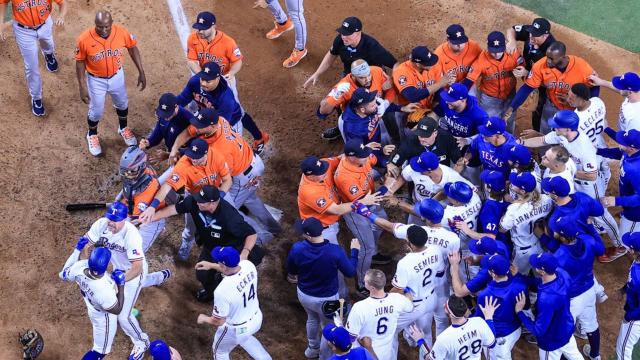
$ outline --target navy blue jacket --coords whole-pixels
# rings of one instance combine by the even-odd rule
[[[218,111],[219,115],[226,119],[232,126],[242,119],[242,109],[224,78],[220,77],[219,85],[212,91],[205,91],[200,86],[200,76],[197,74],[192,76],[183,90],[177,97],[179,106],[185,106],[192,101],[196,102],[200,108],[214,108]]]
[[[179,109],[175,117],[168,121],[164,119],[159,118],[154,127],[147,137],[149,144],[149,148],[157,146],[163,139],[168,150],[170,150],[173,146],[178,135],[186,129],[190,123],[190,119],[194,117],[189,111],[180,106]]]

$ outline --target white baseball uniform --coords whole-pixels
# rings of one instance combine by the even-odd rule
[[[558,176],[560,176],[565,179],[569,183],[570,189],[570,194],[573,194],[575,191],[575,186],[574,182],[575,174],[577,170],[575,164],[570,157],[565,165],[565,169],[559,173],[551,173],[549,168],[545,168],[543,175],[543,179],[548,178],[552,178]]]
[[[635,103],[630,102],[628,98],[625,98],[621,105],[618,119],[619,127],[618,127],[620,131],[627,131],[633,129],[640,131],[640,101],[634,102]]]
[[[345,328],[354,336],[358,338],[370,337],[372,342],[372,347],[377,356],[378,360],[396,360],[397,356],[392,345],[395,337],[398,319],[401,314],[413,311],[413,305],[411,301],[403,295],[396,293],[388,293],[381,299],[369,297],[354,304],[349,314]]]
[[[260,330],[263,317],[259,307],[258,294],[258,275],[255,267],[249,260],[242,260],[239,264],[241,270],[233,275],[224,276],[222,280],[214,292],[214,304],[212,316],[225,319],[224,325],[218,327],[213,342],[213,358],[217,360],[228,360],[230,354],[236,346],[240,345],[253,359],[262,360],[271,360],[271,357],[261,344],[253,335]]]
[[[88,260],[78,260],[80,252],[75,249],[73,253],[69,258],[65,264],[63,271],[58,275],[65,281],[75,281],[78,285],[83,296],[93,331],[93,345],[92,350],[101,354],[110,354],[117,327],[117,315],[105,311],[117,306],[118,302],[117,295],[117,287],[115,283],[111,278],[109,273],[105,272],[101,278],[94,278],[88,275]]]
[[[542,250],[538,239],[533,232],[535,222],[547,216],[553,209],[554,204],[551,198],[545,194],[541,194],[538,202],[513,203],[508,206],[506,211],[500,221],[500,225],[501,231],[509,231],[514,246],[513,250],[514,262],[520,273],[525,274],[530,271],[529,256],[532,254],[540,253]]]
[[[606,116],[606,108],[604,103],[599,97],[592,97],[590,100],[591,104],[585,111],[573,110],[578,114],[579,120],[578,132],[586,134],[596,148],[606,148],[607,146],[603,133],[604,129],[608,127]],[[611,176],[609,164],[609,160],[606,158],[598,156],[600,162],[598,176],[602,178],[600,183],[601,187],[599,190],[603,195],[606,190]]]
[[[401,174],[405,181],[414,183],[414,187],[413,198],[416,203],[424,199],[432,197],[443,190],[445,183],[461,181],[466,183],[475,189],[475,186],[468,180],[461,176],[458,172],[447,166],[442,164],[438,167],[442,170],[442,177],[440,182],[436,183],[428,176],[413,170],[410,165],[404,167]]]
[[[138,261],[142,261],[143,267],[142,273],[138,276],[126,282],[124,288],[124,304],[122,310],[118,316],[118,322],[123,330],[130,338],[134,345],[145,349],[150,343],[148,335],[142,330],[135,316],[131,316],[131,311],[136,302],[143,285],[143,279],[147,276],[148,266],[142,247],[142,239],[138,230],[135,226],[128,222],[124,222],[124,226],[118,233],[112,233],[107,227],[108,219],[103,217],[97,220],[86,234],[92,244],[98,244],[110,250],[112,254],[111,261],[114,269],[118,269],[127,272],[132,266],[132,262]]]
[[[485,321],[485,320],[479,317],[473,317],[468,319],[463,325],[457,326],[451,326],[444,331],[437,339],[429,355],[429,360],[450,359],[480,360],[483,347],[493,347],[496,341],[495,336]]]
[[[594,281],[594,285],[586,291],[579,295],[570,299],[570,310],[575,322],[579,325],[581,332],[587,334],[596,331],[599,327],[596,311],[596,287],[601,285]]]
[[[468,243],[471,238],[457,229],[455,226],[455,221],[461,221],[466,222],[470,229],[476,229],[478,216],[482,206],[481,200],[478,194],[475,191],[469,203],[459,206],[447,205],[444,210],[444,215],[441,221],[441,225],[457,234],[460,238],[461,242],[462,255],[465,256],[471,255],[468,249]],[[461,276],[465,282],[474,277],[477,272],[477,266],[472,266],[468,267],[465,261],[465,266],[461,268]]]

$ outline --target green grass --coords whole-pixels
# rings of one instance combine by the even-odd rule
[[[640,12],[640,0],[506,0],[504,1],[535,12],[541,16],[581,32],[619,46],[636,53],[640,52],[640,43],[639,28],[637,17]]]

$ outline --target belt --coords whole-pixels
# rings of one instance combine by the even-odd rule
[[[244,170],[243,175],[248,175],[253,169],[252,165],[250,165]]]
[[[36,27],[32,27],[26,26],[18,22],[16,22],[16,24],[17,26],[22,28],[36,31],[41,28],[44,24],[44,23]]]
[[[576,184],[585,185],[591,185],[595,183],[595,181],[590,181],[578,180],[574,179],[574,181]]]
[[[533,246],[529,245],[531,246],[519,247],[517,248],[520,250],[527,250],[531,248]]]
[[[110,79],[114,77],[117,73],[117,72],[112,75],[107,77],[99,76],[92,74],[88,72],[87,72],[89,75],[95,78],[106,79]]]
[[[245,324],[249,322],[253,317],[254,316],[258,313],[256,311],[249,319],[241,323],[233,324],[230,325],[233,326],[240,326]]]
[[[431,295],[435,292],[435,289],[432,289],[431,293],[426,297],[422,299],[417,300],[413,300],[413,303],[418,303],[423,301],[424,300],[425,300]]]

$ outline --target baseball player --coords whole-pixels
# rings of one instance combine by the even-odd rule
[[[232,247],[217,247],[210,251],[215,263],[203,261],[196,264],[196,270],[215,270],[220,272],[225,276],[215,290],[213,311],[211,315],[199,314],[197,324],[208,324],[217,327],[212,347],[214,359],[228,360],[233,349],[239,345],[255,360],[271,360],[271,357],[254,335],[260,330],[263,318],[258,299],[258,282],[257,269],[249,260],[240,260],[240,255],[237,250]]]
[[[160,340],[155,340],[150,343],[149,353],[151,356],[152,360],[182,360],[180,353],[176,349],[172,347],[167,345],[164,341]]]
[[[447,205],[444,210],[444,214],[441,223],[444,227],[456,233],[460,236],[463,257],[469,255],[468,244],[470,239],[467,235],[457,229],[456,222],[465,222],[470,229],[477,229],[478,218],[482,203],[478,194],[465,182],[459,181],[445,184],[443,192],[446,197]],[[466,281],[476,274],[477,267],[467,267],[465,262]]]
[[[634,348],[640,338],[640,260],[638,256],[640,252],[640,233],[627,233],[623,235],[622,242],[629,248],[630,252],[633,256],[633,259],[625,285],[617,291],[627,295],[624,307],[624,316],[621,323],[616,345],[616,354],[618,359],[625,360],[631,360]]]
[[[590,76],[591,82],[598,86],[604,86],[617,92],[625,98],[620,107],[618,122],[618,130],[623,131],[634,129],[640,131],[640,78],[637,73],[628,72],[622,75],[613,77],[611,82],[601,79],[595,75]]]
[[[516,143],[515,139],[506,129],[505,123],[501,118],[493,117],[488,117],[478,129],[480,136],[476,136],[470,143],[462,163],[464,165],[468,164],[471,159],[479,160],[483,170],[493,170],[501,172],[506,175],[511,169],[508,162],[508,156],[511,149]]]
[[[508,162],[512,173],[530,172],[535,177],[538,184],[536,188],[540,191],[540,185],[542,172],[538,163],[533,158],[530,151],[527,147],[520,144],[515,144],[510,150],[507,155]]]
[[[59,67],[55,54],[55,46],[53,38],[53,24],[60,26],[64,25],[67,8],[67,3],[62,0],[54,0],[58,5],[58,13],[55,20],[51,19],[52,2],[48,0],[33,2],[17,0],[0,0],[0,42],[4,42],[6,38],[4,24],[7,6],[12,3],[13,30],[16,41],[23,58],[27,85],[32,101],[32,113],[36,116],[42,116],[46,114],[42,99],[42,84],[39,67],[38,51],[40,48],[44,56],[47,70],[51,72],[57,72]]]
[[[105,98],[108,93],[111,97],[119,120],[119,132],[128,146],[137,145],[136,137],[127,125],[128,103],[123,66],[124,60],[124,49],[126,48],[139,72],[137,84],[142,92],[146,87],[146,78],[140,54],[138,49],[136,36],[132,34],[125,28],[117,24],[113,24],[111,13],[107,11],[98,11],[95,18],[95,27],[87,30],[78,37],[75,53],[76,67],[76,74],[79,88],[80,98],[86,104],[90,104],[87,118],[89,129],[86,137],[91,155],[96,156],[100,155],[102,151],[97,133],[98,122],[102,119],[104,110]]]
[[[397,337],[396,330],[398,319],[401,314],[413,311],[412,295],[410,289],[404,289],[404,295],[397,293],[386,293],[384,289],[386,282],[386,276],[380,269],[369,269],[366,273],[364,283],[371,296],[352,305],[345,327],[349,333],[359,341],[366,336],[371,339],[374,354],[378,360],[393,360],[398,358],[393,343]]]
[[[123,270],[114,270],[110,277],[106,271],[111,259],[111,251],[106,248],[97,248],[93,249],[87,260],[79,260],[81,252],[90,239],[82,236],[78,241],[73,252],[67,260],[59,276],[64,281],[73,281],[77,283],[86,305],[88,314],[92,324],[93,334],[93,348],[84,355],[83,359],[96,359],[101,360],[110,353],[117,328],[117,318],[123,308],[124,302],[124,294],[125,276]]]
[[[584,360],[579,350],[573,335],[574,329],[574,321],[570,309],[569,289],[571,284],[571,280],[567,272],[558,267],[558,260],[551,253],[531,254],[530,264],[541,281],[538,286],[538,292],[536,305],[537,311],[535,320],[530,319],[524,311],[527,297],[522,291],[516,298],[515,310],[520,320],[529,331],[536,337],[539,350],[539,360],[558,360],[562,357],[571,360]]]
[[[370,348],[370,339],[367,339],[367,348],[363,347],[352,348],[352,340],[348,331],[344,327],[331,324],[327,324],[323,330],[323,336],[329,344],[330,348],[336,354],[328,360],[375,360],[375,359],[369,350]]]
[[[458,24],[452,24],[446,30],[447,41],[438,46],[434,52],[440,60],[436,65],[437,73],[444,74],[451,72],[456,76],[455,82],[460,82],[467,77],[471,67],[482,51],[480,47],[475,41],[471,40],[466,36],[464,28]]]
[[[543,179],[559,176],[565,179],[569,185],[570,189],[570,194],[574,194],[575,190],[574,178],[577,171],[575,164],[566,148],[560,145],[556,145],[549,148],[544,154],[541,159],[541,163],[545,168],[543,175]]]
[[[200,111],[214,108],[225,119],[229,122],[234,132],[242,134],[243,127],[249,131],[254,139],[253,149],[256,153],[261,154],[269,140],[269,135],[259,129],[252,117],[246,112],[231,89],[225,77],[221,76],[222,70],[220,66],[213,60],[202,65],[202,70],[191,77],[182,91],[177,97],[177,103],[181,106],[187,106],[190,102],[195,101]],[[177,145],[182,146],[186,140],[186,138]],[[177,149],[172,149],[173,155],[177,154]]]
[[[287,13],[284,12],[278,0],[256,0],[253,8],[260,7],[264,8],[268,7],[274,17],[275,27],[266,34],[266,38],[272,40],[276,39],[286,32],[295,29],[295,43],[294,48],[290,56],[281,64],[286,68],[291,68],[298,64],[307,54],[306,41],[307,43],[307,27],[304,15],[304,0],[285,0],[285,5],[287,9]]]

